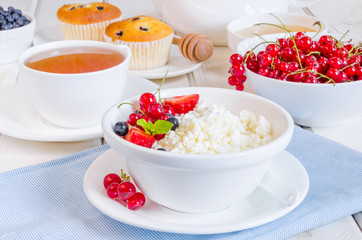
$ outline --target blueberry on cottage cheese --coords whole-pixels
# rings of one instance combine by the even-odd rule
[[[10,5],[6,11],[1,5],[0,7],[0,31],[3,30],[8,30],[24,26],[30,23],[30,22],[24,15],[23,17],[22,11],[11,6]]]

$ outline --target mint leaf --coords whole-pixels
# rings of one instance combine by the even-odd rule
[[[152,122],[148,122],[144,119],[141,119],[137,120],[137,125],[141,126],[147,134],[154,135],[161,134],[165,134],[169,131],[170,131],[173,126],[173,123],[163,120],[158,120],[153,124]]]
[[[152,122],[148,122],[144,119],[138,119],[136,123],[143,128],[146,134],[152,135],[152,132],[154,132],[154,127]]]
[[[164,120],[158,120],[154,123],[155,131],[154,135],[159,134],[165,134],[169,131],[170,131],[174,124],[168,121]]]

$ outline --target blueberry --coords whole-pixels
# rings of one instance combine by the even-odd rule
[[[124,136],[128,133],[129,129],[127,123],[125,122],[118,122],[114,125],[113,130],[116,134],[120,136]]]
[[[16,20],[21,16],[16,13],[13,13],[12,16],[14,20]]]
[[[101,6],[98,6],[97,8],[98,10],[102,10],[105,9]]]
[[[26,19],[24,21],[24,25],[26,25],[30,23],[30,21]]]
[[[171,129],[171,130],[175,131],[174,130],[179,127],[179,121],[176,119],[178,118],[172,117],[171,117],[166,120],[174,124]]]
[[[9,6],[8,9],[8,13],[10,13],[10,14],[14,12],[15,10],[15,8],[11,6]]]
[[[19,9],[15,9],[14,14],[19,14],[17,15],[22,16],[22,11]]]
[[[167,151],[163,148],[157,148],[157,150],[163,151]]]
[[[6,17],[7,22],[9,23],[13,23],[14,21],[14,19],[12,15],[10,15]]]

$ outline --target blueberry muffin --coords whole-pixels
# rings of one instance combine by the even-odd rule
[[[70,40],[91,40],[104,41],[104,31],[106,26],[115,21],[122,20],[122,14],[121,10],[117,7],[113,5],[107,3],[99,2],[94,3],[80,4],[72,4],[64,5],[58,9],[57,14],[61,30],[65,39]]]
[[[168,61],[174,33],[171,27],[165,23],[155,18],[148,16],[137,16],[125,20],[114,22],[107,26],[104,36],[106,41],[115,44],[123,44],[129,46],[132,51],[132,56],[130,64],[130,70],[143,70],[156,68],[165,65]]]

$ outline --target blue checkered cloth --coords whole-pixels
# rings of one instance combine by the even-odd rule
[[[44,163],[6,172],[0,174],[0,239],[4,240],[13,239],[125,239],[152,239],[162,240],[181,239],[189,240],[212,239],[238,240],[245,239],[283,239],[334,221],[358,212],[362,210],[362,153],[356,151],[295,126],[293,138],[287,149],[292,154],[299,159],[306,169],[310,178],[310,189],[304,201],[293,211],[281,218],[261,226],[241,231],[221,234],[205,235],[177,234],[155,231],[134,227],[115,220],[103,214],[88,201],[83,191],[82,185],[84,174],[92,162],[99,156],[109,149],[108,145],[99,146],[64,158],[58,159]]]

